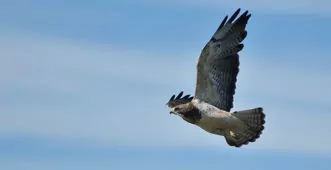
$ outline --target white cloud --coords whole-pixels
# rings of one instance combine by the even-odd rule
[[[144,146],[172,146],[227,147],[223,138],[209,134],[198,128],[188,124],[176,117],[170,116],[164,105],[167,99],[178,90],[193,92],[195,80],[195,57],[188,61],[176,61],[159,53],[121,49],[104,45],[83,43],[72,41],[34,36],[26,36],[2,35],[0,42],[0,74],[1,80],[0,93],[7,94],[6,98],[0,99],[7,102],[1,106],[0,133],[4,134],[12,133],[72,139],[82,139],[100,144]],[[328,123],[331,117],[327,115],[330,92],[325,90],[331,85],[331,80],[325,79],[329,75],[317,68],[309,72],[305,69],[291,64],[276,64],[265,61],[262,65],[259,57],[251,57],[265,54],[252,54],[248,52],[242,52],[242,59],[235,105],[236,110],[259,106],[265,107],[267,118],[266,130],[259,141],[251,145],[247,148],[278,149],[304,151],[331,152],[331,148],[328,144],[331,140],[328,134],[331,127]],[[181,58],[179,54],[173,57]]]

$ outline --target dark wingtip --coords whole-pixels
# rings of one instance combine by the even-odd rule
[[[247,14],[250,12],[247,10],[243,13],[242,13],[234,23],[235,24],[241,23],[242,24],[247,24],[248,21],[251,15],[252,14]]]
[[[249,14],[246,16],[247,20],[249,20],[251,16],[251,14]]]
[[[184,104],[189,102],[195,97],[188,95],[184,95],[186,96],[182,97],[184,92],[182,90],[177,96],[176,98],[176,95],[174,95],[172,96],[166,105],[169,107],[173,107],[180,104]]]
[[[175,97],[175,95],[172,95],[172,96],[169,101],[169,102],[173,100]]]
[[[232,23],[233,22],[240,12],[241,8],[238,8],[235,12],[230,18],[228,21],[228,23]]]
[[[234,12],[238,14],[237,15],[240,13],[241,9],[242,8],[239,8]]]
[[[182,98],[184,99],[188,99],[190,96],[191,95],[186,95]]]
[[[180,99],[182,97],[183,93],[183,91],[181,91],[176,98],[176,99]]]
[[[228,18],[228,16],[227,14],[221,23],[218,29],[216,30],[220,30],[222,27],[223,29],[223,27],[225,24]]]
[[[247,15],[249,11],[247,10],[241,15],[246,16],[247,16]],[[250,15],[250,14],[249,13],[249,15]]]

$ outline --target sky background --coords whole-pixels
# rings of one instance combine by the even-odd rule
[[[113,169],[120,170],[143,169],[148,170],[161,169],[245,169],[264,170],[293,169],[308,170],[312,169],[325,170],[330,168],[331,152],[331,111],[331,81],[330,77],[331,49],[331,2],[326,0],[280,0],[276,1],[260,0],[247,1],[243,0],[223,1],[209,0],[171,0],[161,1],[143,0],[139,1],[129,0],[115,1],[97,0],[93,1],[63,0],[52,1],[38,0],[1,0],[0,8],[0,169],[11,170],[66,170]],[[229,147],[222,137],[212,135],[169,114],[165,104],[173,94],[177,94],[183,89],[185,93],[193,94],[195,86],[195,65],[201,50],[214,32],[225,15],[230,15],[239,7],[253,13],[247,27],[248,31],[244,49],[240,54],[241,63],[234,105],[234,110],[248,109],[263,106],[266,114],[266,128],[262,136],[257,141],[239,149]]]

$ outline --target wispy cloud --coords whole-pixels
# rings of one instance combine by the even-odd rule
[[[0,89],[2,105],[0,109],[2,116],[0,120],[0,133],[5,134],[11,133],[18,134],[27,134],[48,137],[57,137],[95,142],[106,145],[149,146],[174,146],[219,147],[226,146],[223,138],[209,134],[198,128],[188,124],[176,117],[170,116],[164,104],[172,94],[183,90],[191,94],[194,90],[196,56],[189,59],[173,61],[175,57],[169,58],[167,54],[160,53],[153,51],[143,51],[120,48],[108,45],[84,43],[68,40],[34,36],[16,35],[2,35],[0,42],[0,72],[1,82]],[[282,63],[275,63],[260,59],[266,54],[252,53],[248,50],[241,53],[243,54],[235,105],[235,109],[245,109],[258,106],[265,106],[267,117],[266,131],[258,141],[247,148],[257,148],[331,152],[329,145],[331,138],[327,134],[331,127],[327,122],[331,117],[326,114],[329,109],[329,92],[322,90],[328,88],[331,84],[327,73],[317,69],[307,72],[307,68],[297,65]],[[311,103],[307,107],[299,103]],[[184,54],[171,54],[179,57]]]
[[[142,2],[144,2],[147,4],[152,4],[175,5],[185,7],[189,6],[197,8],[207,8],[215,10],[224,9],[234,8],[235,9],[240,7],[246,9],[252,10],[256,12],[270,13],[281,12],[288,13],[323,14],[330,14],[330,8],[331,2],[324,0],[312,1],[314,0],[302,0],[304,1],[296,0],[281,0],[277,1],[267,0],[254,0],[250,1],[240,0],[229,1],[207,0],[188,0],[166,1],[158,1],[158,2],[146,0]]]

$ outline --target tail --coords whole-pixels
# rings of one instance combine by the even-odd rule
[[[234,131],[229,131],[225,134],[225,138],[227,142],[230,146],[240,147],[241,145],[245,145],[249,143],[249,142],[253,142],[258,138],[259,138],[264,128],[265,119],[265,115],[263,112],[263,108],[254,108],[256,109],[245,110],[241,111],[233,112],[233,115],[244,122],[244,128],[239,131],[240,130]]]

